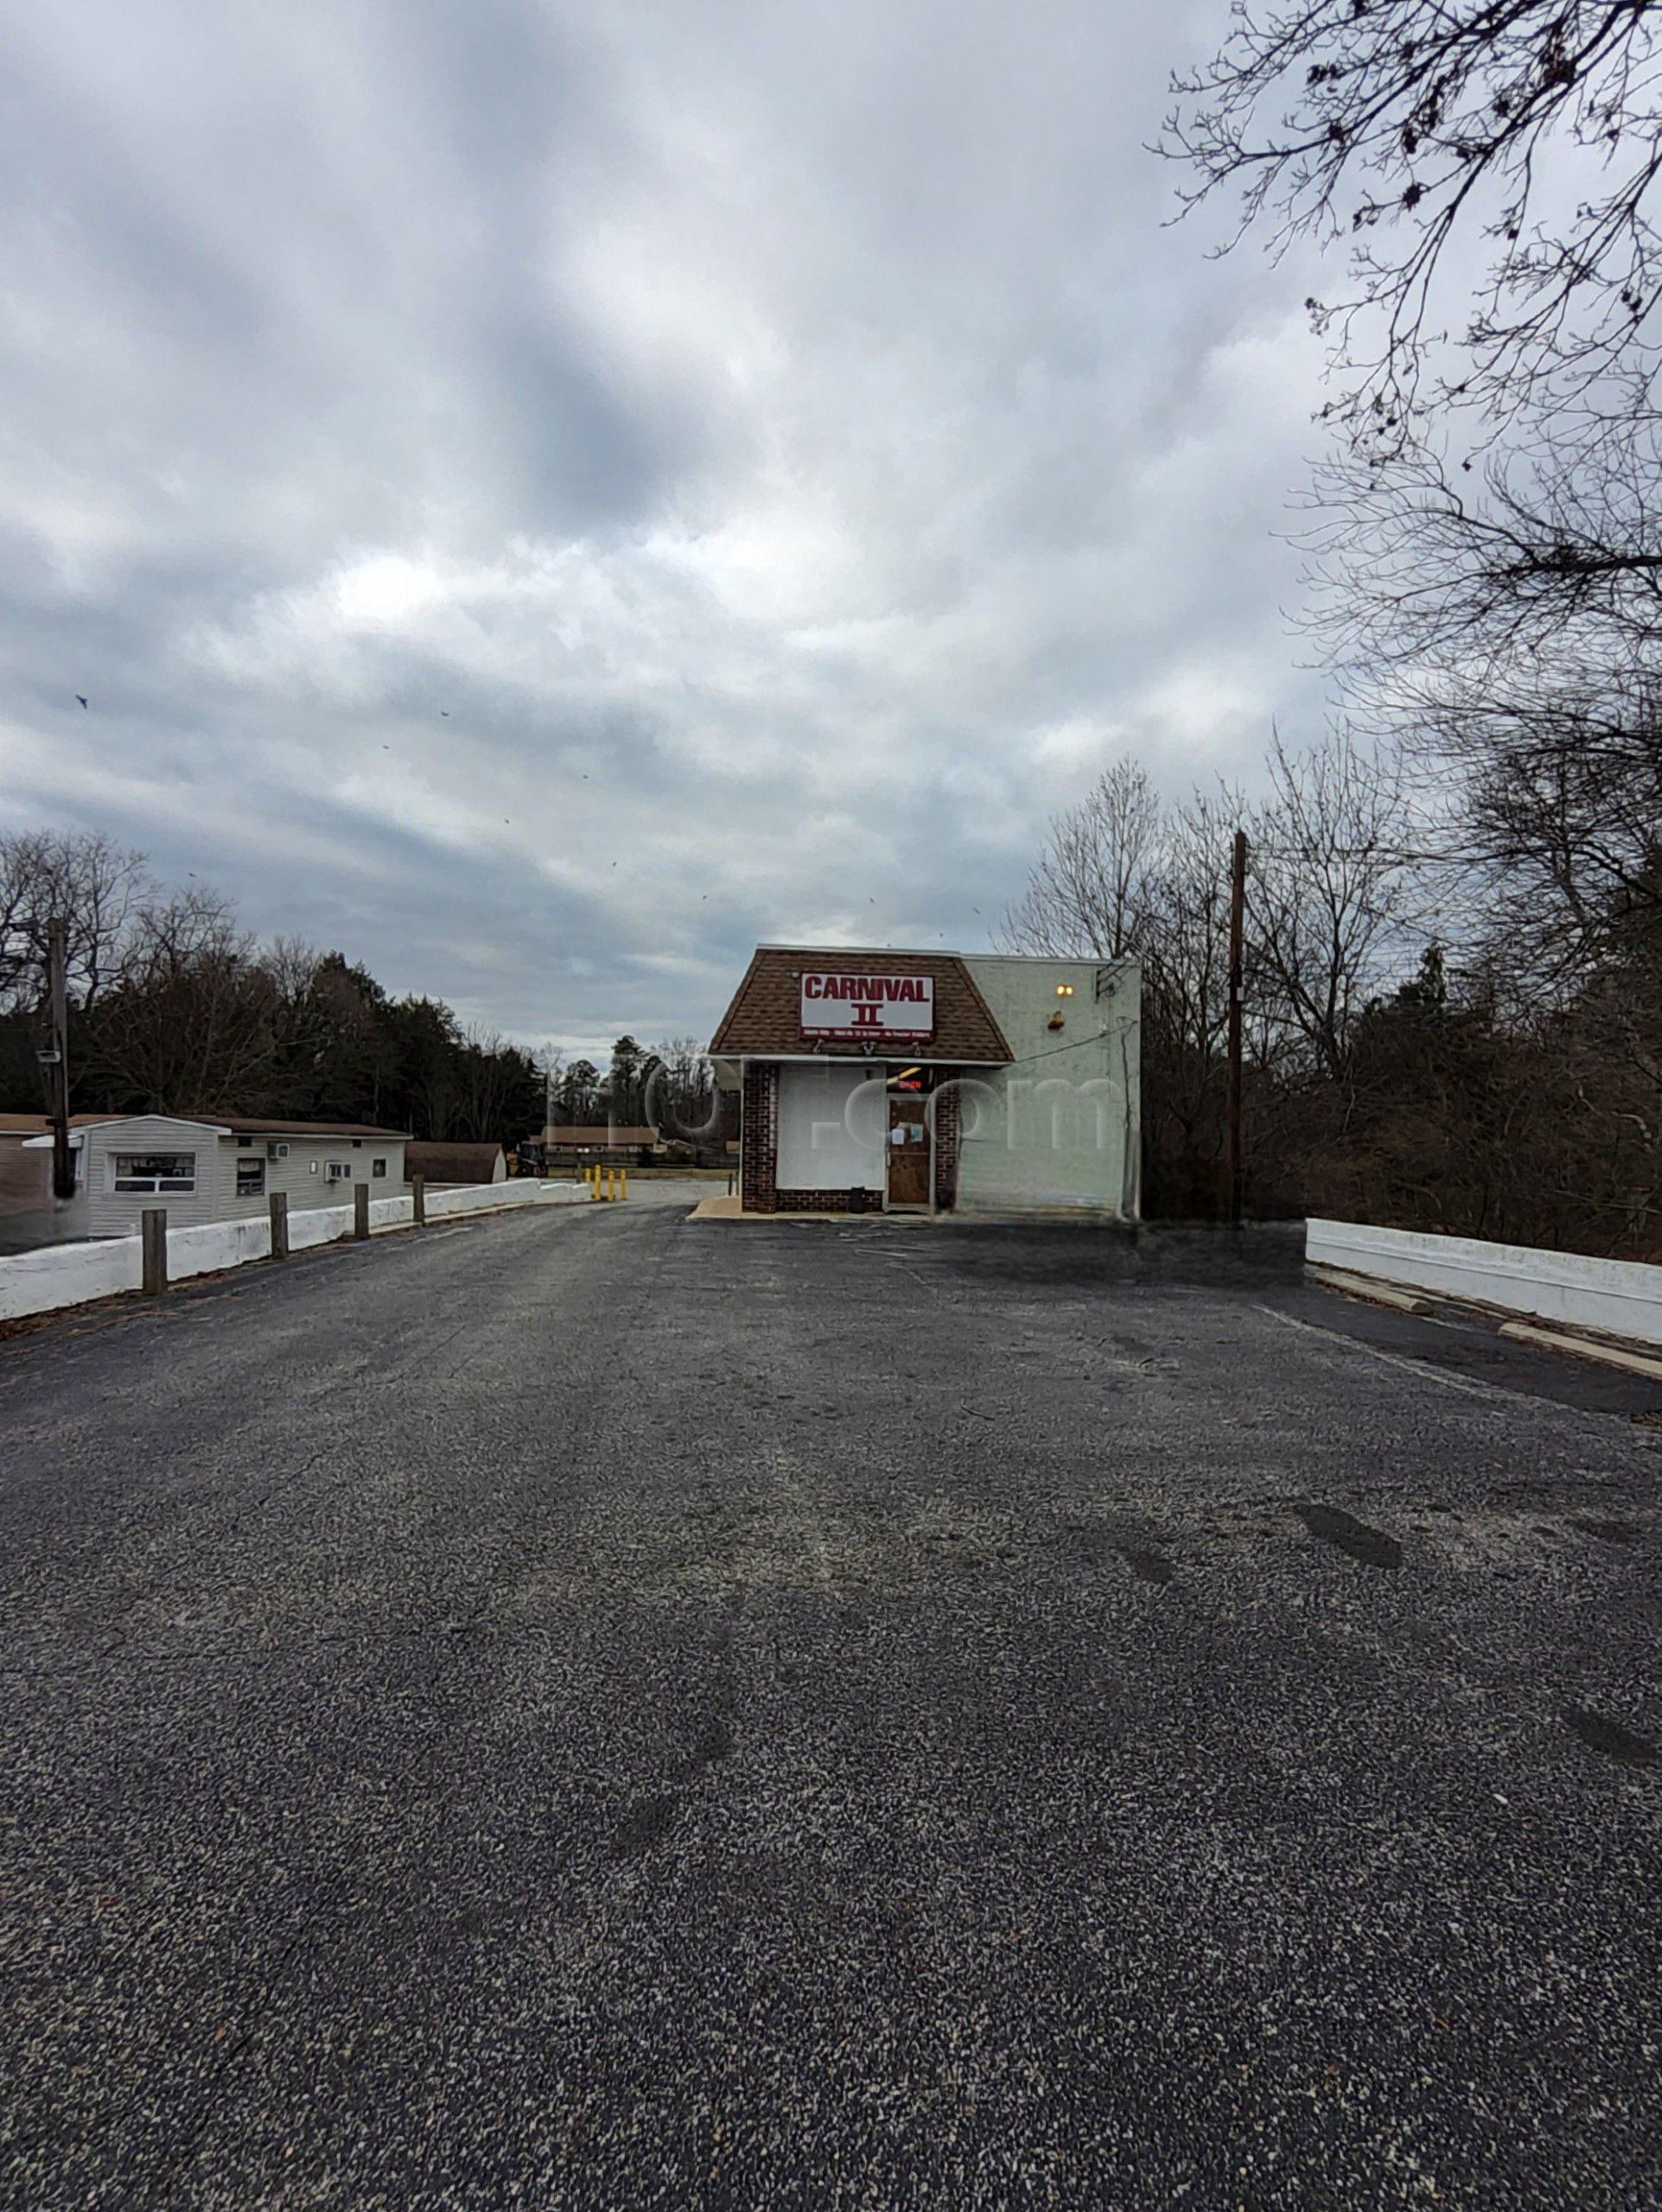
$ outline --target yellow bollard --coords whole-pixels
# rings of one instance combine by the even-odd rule
[[[619,1195],[621,1198],[627,1200],[627,1166],[620,1171],[620,1185]]]
[[[606,1196],[608,1202],[615,1198],[615,1170],[608,1166],[606,1172]]]

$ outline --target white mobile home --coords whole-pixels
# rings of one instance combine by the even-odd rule
[[[286,1192],[290,1209],[349,1203],[355,1184],[365,1183],[375,1198],[398,1196],[405,1191],[404,1133],[357,1124],[284,1122],[260,1117],[145,1116],[81,1121],[71,1132],[77,1185],[75,1199],[57,1213],[55,1234],[66,1238],[132,1235],[147,1207],[165,1207],[171,1227],[264,1215],[271,1194]],[[49,1135],[29,1139],[29,1148],[50,1147]]]

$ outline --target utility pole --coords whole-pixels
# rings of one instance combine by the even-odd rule
[[[1241,1125],[1243,948],[1245,879],[1248,842],[1245,830],[1237,830],[1233,844],[1229,919],[1226,1135],[1227,1184],[1226,1217],[1231,1225],[1239,1226],[1243,1212],[1244,1176]]]
[[[48,1006],[52,1042],[50,1053],[46,1058],[53,1139],[53,1186],[55,1198],[67,1203],[74,1197],[74,1173],[69,1148],[67,969],[66,931],[62,918],[53,918],[48,925]]]

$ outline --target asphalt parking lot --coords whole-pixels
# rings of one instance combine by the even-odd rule
[[[1662,1822],[1661,1389],[1308,1289],[1270,1246],[1219,1265],[1207,1244],[850,1224],[692,1224],[662,1189],[627,1205],[445,1226],[67,1319],[0,1341],[0,2201],[22,2207],[308,2207],[1630,2206],[1654,2200],[1662,2141]]]

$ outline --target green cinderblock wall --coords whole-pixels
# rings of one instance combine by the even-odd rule
[[[958,1205],[961,1212],[1042,1211],[1067,1208],[1136,1217],[1138,1211],[1140,971],[1136,963],[965,955],[967,968],[1010,1045],[1015,1064],[979,1093],[971,1084],[964,1103]],[[1059,1011],[1064,1024],[1059,1032],[1048,1026]],[[1058,995],[1060,984],[1072,984],[1072,996]]]

